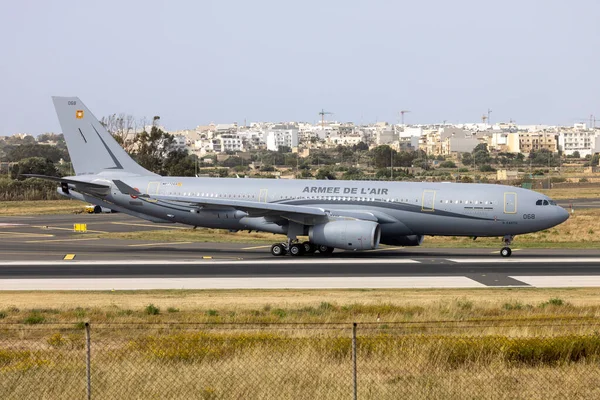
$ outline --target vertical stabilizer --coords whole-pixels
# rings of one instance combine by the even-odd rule
[[[105,171],[125,172],[140,175],[156,175],[137,164],[115,140],[82,102],[76,97],[53,97],[53,101],[66,142],[76,175],[96,174]]]

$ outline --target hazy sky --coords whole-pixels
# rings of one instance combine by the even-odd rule
[[[600,2],[592,0],[513,0],[329,1],[325,0],[269,1],[123,1],[41,1],[0,1],[0,134],[60,132],[50,95],[79,96],[97,117],[123,112],[137,117],[159,115],[168,129],[194,128],[197,124],[254,121],[318,121],[321,108],[334,112],[332,119],[367,123],[377,121],[398,122],[398,110],[412,110],[406,117],[406,123],[451,122],[476,122],[491,107],[493,121],[513,119],[519,123],[552,123],[569,124],[595,113],[600,118]]]

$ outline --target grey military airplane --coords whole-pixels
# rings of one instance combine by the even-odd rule
[[[275,256],[289,255],[296,256],[317,252],[330,255],[335,249],[358,250],[376,249],[380,244],[404,246],[419,246],[427,235],[482,237],[503,237],[504,246],[500,251],[501,256],[510,257],[513,236],[547,229],[564,222],[569,213],[546,196],[533,191],[515,187],[491,184],[356,181],[243,179],[184,177],[163,177],[144,169],[132,159],[77,97],[52,97],[76,175],[61,178],[38,176],[59,182],[58,193],[157,223],[174,223],[231,230],[253,230],[287,235],[287,242],[273,244],[270,252]],[[300,242],[299,237],[308,236],[308,241]]]

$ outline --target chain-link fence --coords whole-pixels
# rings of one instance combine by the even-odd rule
[[[439,332],[430,331],[417,333],[400,324],[182,324],[42,325],[0,324],[0,399],[274,399],[499,399],[600,399],[600,335],[586,335],[557,332],[544,336],[464,335],[459,330]]]

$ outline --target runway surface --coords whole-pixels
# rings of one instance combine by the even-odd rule
[[[447,249],[387,247],[368,252],[337,251],[328,257],[316,254],[297,258],[287,257],[275,258],[269,254],[269,245],[252,244],[180,242],[170,243],[100,239],[73,232],[73,223],[87,223],[89,233],[120,232],[182,228],[182,226],[153,224],[121,214],[101,214],[97,215],[58,215],[27,217],[0,217],[0,290],[93,290],[241,288],[341,288],[518,287],[547,287],[600,286],[600,250],[527,249],[515,250],[512,258],[500,258],[497,250],[487,248]]]

